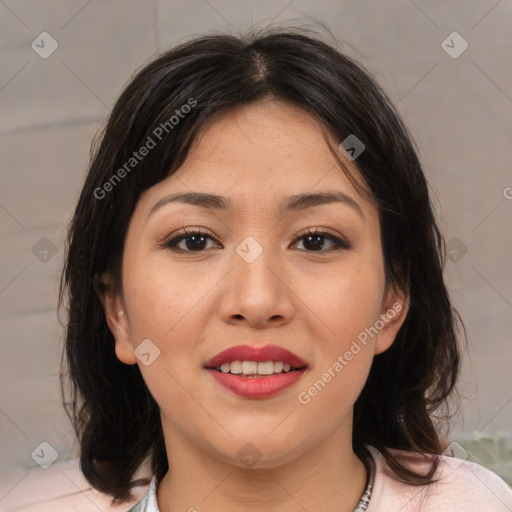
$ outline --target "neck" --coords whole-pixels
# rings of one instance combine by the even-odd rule
[[[258,463],[253,467],[242,467],[211,456],[181,438],[178,443],[179,433],[174,431],[165,436],[170,469],[158,486],[157,497],[160,512],[172,512],[181,510],[193,512],[203,510],[214,512],[233,510],[240,512],[251,512],[264,510],[268,512],[285,512],[311,510],[321,510],[327,512],[353,512],[367,484],[367,474],[364,465],[353,452],[351,443],[341,442],[348,437],[336,431],[317,445],[282,464]]]

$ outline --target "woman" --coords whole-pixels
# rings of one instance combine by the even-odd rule
[[[408,131],[382,90],[359,64],[316,38],[297,30],[236,37],[229,35],[203,36],[168,51],[138,72],[117,101],[95,151],[70,228],[59,303],[67,293],[68,309],[65,355],[71,381],[71,417],[81,444],[81,469],[91,485],[120,503],[129,500],[134,486],[149,482],[133,479],[135,472],[148,457],[153,475],[147,494],[131,511],[220,510],[310,511],[463,510],[512,510],[512,491],[497,475],[476,464],[442,455],[446,447],[438,418],[455,389],[460,360],[456,312],[451,305],[443,279],[444,241],[437,227],[423,170]]]

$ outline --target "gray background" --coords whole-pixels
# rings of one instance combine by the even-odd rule
[[[452,252],[446,268],[446,279],[454,302],[466,324],[470,344],[460,388],[467,398],[449,439],[512,438],[512,279],[510,268],[512,249],[512,114],[512,1],[395,1],[382,2],[331,0],[316,2],[302,0],[266,1],[191,0],[187,2],[79,0],[66,2],[0,1],[0,102],[1,106],[0,247],[0,380],[0,500],[21,474],[36,465],[30,454],[44,440],[58,452],[58,462],[77,454],[71,430],[62,410],[57,379],[63,332],[56,319],[56,304],[59,274],[62,263],[64,235],[87,167],[90,142],[132,73],[150,58],[178,42],[214,29],[233,31],[271,22],[298,25],[325,23],[344,50],[372,71],[400,110],[417,143],[435,195],[439,222]],[[441,43],[456,30],[470,46],[459,57],[451,57]],[[42,46],[40,34],[45,30],[59,43],[56,51],[44,60],[31,47],[32,41]],[[458,52],[463,46],[453,37],[445,42]]]

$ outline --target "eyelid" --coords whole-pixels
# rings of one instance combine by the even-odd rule
[[[206,252],[206,250],[194,251],[184,250],[176,248],[179,243],[188,237],[195,236],[206,236],[218,244],[220,243],[216,238],[208,229],[201,227],[184,227],[160,239],[157,243],[160,247],[168,249],[175,252],[188,253],[199,253]],[[330,241],[334,244],[334,248],[327,250],[313,251],[301,250],[301,252],[314,253],[330,253],[337,250],[348,250],[352,249],[352,244],[343,236],[333,232],[328,228],[314,227],[316,228],[308,228],[304,231],[294,237],[293,242],[294,245],[307,236],[320,236]]]
[[[214,235],[207,228],[201,227],[193,227],[185,226],[174,231],[169,234],[164,235],[157,240],[157,245],[164,245],[168,242],[173,240],[181,236],[186,235],[191,236],[197,234],[205,234],[217,241]]]
[[[316,228],[307,228],[307,230],[298,235],[294,238],[294,242],[298,241],[308,235],[312,236],[316,235],[321,236],[329,240],[336,246],[335,249],[331,249],[330,251],[303,251],[305,252],[316,253],[314,252],[322,253],[331,252],[334,250],[343,249],[347,250],[352,249],[352,244],[343,236],[339,234],[331,232],[328,228],[314,227]]]

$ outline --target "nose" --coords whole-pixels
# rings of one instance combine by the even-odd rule
[[[275,327],[288,323],[293,316],[294,306],[292,299],[293,294],[287,281],[285,268],[277,262],[275,253],[265,250],[253,240],[246,244],[241,244],[233,254],[233,267],[224,280],[219,307],[219,316],[227,323],[236,324],[245,323],[249,326],[255,328]]]

